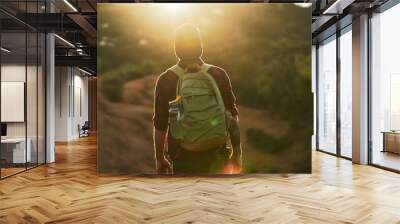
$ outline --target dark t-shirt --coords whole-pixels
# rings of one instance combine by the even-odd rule
[[[178,80],[178,76],[173,72],[168,70],[159,76],[157,81],[155,90],[154,107],[154,114],[153,121],[154,127],[158,130],[166,131],[168,127],[169,107],[169,102],[174,100],[176,97],[176,87]],[[238,114],[236,103],[236,99],[232,91],[232,88],[230,80],[226,72],[221,68],[213,66],[207,71],[215,80],[221,93],[225,106],[227,110],[231,111],[232,115],[234,116]]]

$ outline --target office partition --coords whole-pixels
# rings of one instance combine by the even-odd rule
[[[13,21],[13,27],[9,26],[5,23],[0,23],[0,45],[1,49],[0,64],[0,83],[1,101],[0,109],[2,118],[0,118],[2,126],[2,137],[0,147],[0,178],[3,179],[39,165],[45,163],[45,82],[45,60],[46,56],[45,49],[45,35],[42,31],[38,30],[23,22],[19,21],[5,10],[11,7],[23,16],[27,13],[37,13],[44,12],[43,6],[44,1],[21,1],[17,3],[8,1],[0,3],[1,10],[0,17],[9,21]]]

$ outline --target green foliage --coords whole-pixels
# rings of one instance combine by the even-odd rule
[[[115,102],[120,101],[122,97],[122,93],[123,79],[114,74],[112,75],[105,75],[101,80],[101,91],[104,96],[109,100],[113,102]]]
[[[272,163],[259,164],[257,167],[252,161],[251,161],[244,159],[244,172],[247,173],[275,173],[284,172],[286,164],[281,164],[276,162]]]
[[[137,65],[127,65],[110,70],[100,75],[100,81],[101,91],[104,96],[109,100],[113,102],[119,102],[122,98],[123,84],[127,81],[141,78],[149,74],[154,73],[155,69],[154,64],[150,63],[145,63]]]
[[[270,135],[259,129],[253,128],[249,128],[246,132],[247,139],[249,144],[253,146],[255,148],[261,151],[271,153],[278,153],[282,152],[290,146],[290,142],[285,138],[277,138],[271,135]]]

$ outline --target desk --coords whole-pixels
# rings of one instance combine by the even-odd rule
[[[395,131],[391,131],[387,132],[382,132],[383,134],[383,151],[381,152],[390,152],[398,154],[400,154],[400,133],[399,131],[393,132]]]
[[[26,149],[27,149],[25,153],[25,138],[4,138],[6,139],[1,139],[1,147],[2,152],[1,153],[2,159],[3,159],[8,163],[12,163],[16,164],[20,163],[31,162],[31,147],[32,143],[30,138],[28,138],[26,142],[28,143]]]

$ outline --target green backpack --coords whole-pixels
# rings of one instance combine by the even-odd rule
[[[179,78],[176,90],[176,100],[170,102],[170,132],[173,138],[180,140],[182,148],[192,151],[201,151],[215,149],[226,144],[229,138],[229,126],[232,116],[230,111],[226,110],[221,93],[214,78],[207,72],[211,66],[204,63],[198,72],[192,73],[185,72],[180,66],[176,65],[170,68]]]

